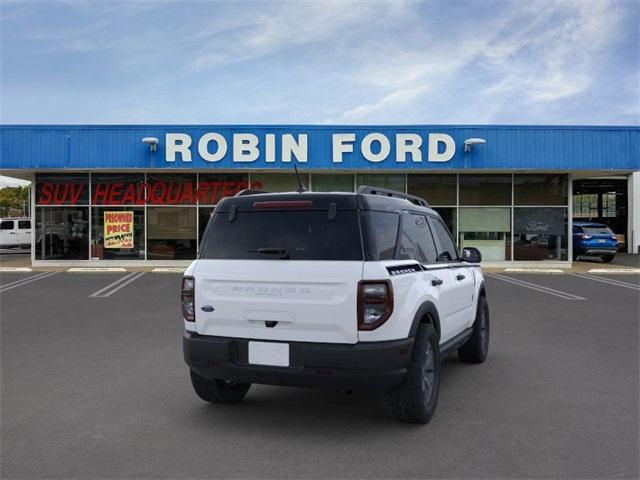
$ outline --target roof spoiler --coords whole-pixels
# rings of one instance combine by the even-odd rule
[[[423,199],[419,197],[388,189],[369,186],[363,185],[358,188],[357,193],[360,194],[367,194],[384,196],[397,198],[404,199],[416,205],[425,207],[429,207],[429,204]]]

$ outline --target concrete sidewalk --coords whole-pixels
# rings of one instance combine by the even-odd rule
[[[505,266],[498,267],[484,266],[483,270],[490,273],[492,272],[517,271],[521,273],[539,273],[543,274],[554,273],[586,273],[592,270],[619,270],[623,273],[640,273],[634,271],[640,268],[640,255],[634,254],[618,253],[611,263],[604,263],[598,258],[590,259],[586,257],[572,263],[572,268],[565,268],[549,267],[543,262],[525,267],[513,265],[513,267]],[[32,267],[29,250],[15,249],[8,250],[2,249],[0,253],[0,271],[9,271],[15,269],[31,269],[35,271],[67,271],[73,267],[47,266]],[[180,273],[187,267],[163,267],[143,265],[122,267],[105,262],[99,266],[74,267],[74,271],[111,271],[107,269],[117,268],[121,271],[152,271],[166,273]]]

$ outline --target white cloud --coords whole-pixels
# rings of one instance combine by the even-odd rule
[[[344,112],[338,119],[332,120],[326,123],[357,122],[367,119],[383,116],[386,114],[391,114],[399,108],[403,108],[411,104],[411,102],[422,95],[428,90],[428,86],[420,86],[412,88],[401,88],[393,91],[387,94],[377,101],[370,103],[366,103]]]
[[[68,0],[69,21],[53,21],[33,15],[16,31],[29,41],[42,42],[37,54],[63,52],[63,61],[80,62],[90,59],[95,79],[79,89],[75,78],[64,78],[62,66],[51,77],[65,79],[55,86],[44,71],[36,95],[14,79],[2,85],[14,117],[25,119],[24,104],[34,105],[37,121],[48,121],[39,114],[48,105],[57,122],[69,115],[75,122],[91,111],[90,122],[121,122],[125,119],[154,123],[176,119],[223,123],[294,123],[324,121],[357,123],[506,122],[531,123],[571,104],[574,113],[597,107],[604,80],[612,80],[628,97],[608,110],[615,123],[617,115],[632,115],[640,102],[636,86],[604,68],[621,36],[633,28],[622,23],[631,10],[637,20],[638,3],[579,0],[525,0],[478,2],[307,1],[177,2],[156,1],[119,3]],[[638,70],[638,45],[627,42],[625,56]],[[566,120],[579,123],[592,117],[588,113]],[[611,86],[608,94],[622,96]],[[76,113],[67,111],[76,101]],[[29,75],[30,86],[37,82]],[[97,105],[94,99],[106,99]]]
[[[403,92],[415,92],[410,98],[426,106],[438,102],[438,96],[446,94],[455,98],[452,84],[473,88],[476,92],[465,105],[478,118],[490,122],[494,120],[487,112],[499,113],[501,107],[514,102],[535,109],[545,104],[561,101],[587,92],[594,82],[599,64],[619,32],[622,13],[608,2],[583,0],[561,2],[544,1],[530,2],[511,2],[491,19],[476,23],[474,18],[469,18],[451,37],[438,38],[425,32],[413,32],[413,44],[407,48],[406,42],[390,43],[373,55],[373,60],[362,65],[356,78],[374,92],[371,98],[344,111],[342,118],[374,123],[389,114],[398,117],[413,113],[411,102],[402,102]],[[453,117],[467,117],[469,112],[455,113],[451,108]],[[482,79],[475,84],[464,81],[465,77]]]
[[[4,176],[0,175],[0,188],[10,187],[25,186],[30,184],[31,182],[25,180],[17,179],[12,177]]]

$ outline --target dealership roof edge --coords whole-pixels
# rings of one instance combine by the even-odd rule
[[[376,124],[281,124],[277,123],[271,124],[265,124],[0,124],[0,130],[5,128],[14,129],[32,128],[39,129],[77,129],[140,128],[171,128],[175,127],[200,129],[205,128],[291,128],[318,129],[345,128],[358,129],[393,129],[397,128],[456,129],[478,128],[483,129],[562,129],[597,130],[635,130],[640,131],[640,125],[565,125],[559,124],[555,125],[529,124]]]
[[[336,171],[463,171],[467,170],[608,171],[640,171],[640,126],[552,125],[290,125],[273,124],[253,125],[141,125],[52,125],[0,124],[0,170],[37,170],[82,169],[116,170],[133,169],[198,170],[269,170],[290,169],[295,162],[300,169]],[[485,139],[486,144],[474,144],[470,151],[462,146],[468,138]],[[155,151],[142,141],[143,137],[157,137],[158,145]]]

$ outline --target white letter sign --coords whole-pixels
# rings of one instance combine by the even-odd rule
[[[434,134],[429,134],[428,151],[428,162],[447,162],[455,155],[455,143],[452,137],[446,134]],[[445,150],[441,153],[439,153],[439,144],[444,142]]]
[[[191,153],[189,149],[191,145],[192,141],[189,135],[181,133],[167,133],[165,137],[166,147],[166,162],[175,162],[175,157],[176,153],[180,153],[182,157],[182,162],[191,162]]]
[[[233,134],[233,162],[253,162],[259,157],[258,142],[258,136],[251,134]]]
[[[227,143],[224,137],[217,133],[207,133],[201,137],[198,143],[198,151],[201,158],[208,162],[216,162],[222,159],[226,155],[227,149]],[[208,146],[211,141],[215,141],[217,144],[217,149],[215,153],[210,153]]]
[[[355,142],[355,134],[351,133],[347,134],[332,134],[333,152],[333,163],[342,163],[342,153],[353,152],[353,147],[352,143]],[[352,144],[344,144],[349,141]]]

